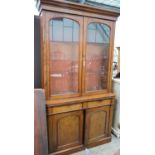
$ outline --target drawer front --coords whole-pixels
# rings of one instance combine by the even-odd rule
[[[108,100],[103,100],[97,101],[87,102],[83,103],[83,107],[86,108],[93,108],[102,106],[109,105],[112,103],[112,100],[110,100],[106,99]]]
[[[83,106],[82,107],[82,103],[80,104],[70,105],[55,107],[51,107],[47,109],[48,115],[61,113],[66,112],[72,111],[81,110]]]

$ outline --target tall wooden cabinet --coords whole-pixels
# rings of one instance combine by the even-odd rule
[[[49,154],[68,154],[82,149],[111,141],[111,126],[114,95],[111,90],[112,76],[112,64],[114,40],[115,22],[119,15],[119,11],[106,8],[107,9],[94,7],[82,4],[73,3],[65,1],[51,0],[40,0],[38,3],[38,8],[40,11],[41,43],[41,55],[42,77],[42,86],[45,90],[47,105],[48,144]]]

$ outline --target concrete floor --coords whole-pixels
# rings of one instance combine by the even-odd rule
[[[109,143],[95,147],[91,148],[92,149],[87,149],[83,151],[78,152],[71,155],[113,155],[117,152],[120,147],[120,139],[116,137],[113,135],[112,136],[112,141]]]

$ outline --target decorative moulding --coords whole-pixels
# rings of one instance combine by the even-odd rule
[[[46,8],[42,6],[52,6],[64,8],[74,10],[82,11],[87,12],[94,13],[102,15],[106,15],[110,16],[117,17],[120,15],[120,10],[115,10],[111,8],[106,8],[102,7],[102,9],[100,6],[100,8],[96,6],[91,6],[84,4],[76,3],[68,1],[56,0],[38,0],[36,3],[36,5],[39,11],[41,11],[45,9]]]

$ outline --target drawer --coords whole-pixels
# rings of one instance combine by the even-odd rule
[[[61,113],[66,112],[78,110],[81,110],[82,108],[82,103],[79,104],[69,105],[54,107],[49,107],[47,110],[48,115],[53,114]]]
[[[106,100],[95,101],[89,102],[85,102],[83,105],[84,108],[91,108],[98,107],[102,106],[109,105],[112,103],[112,100],[108,99]]]

